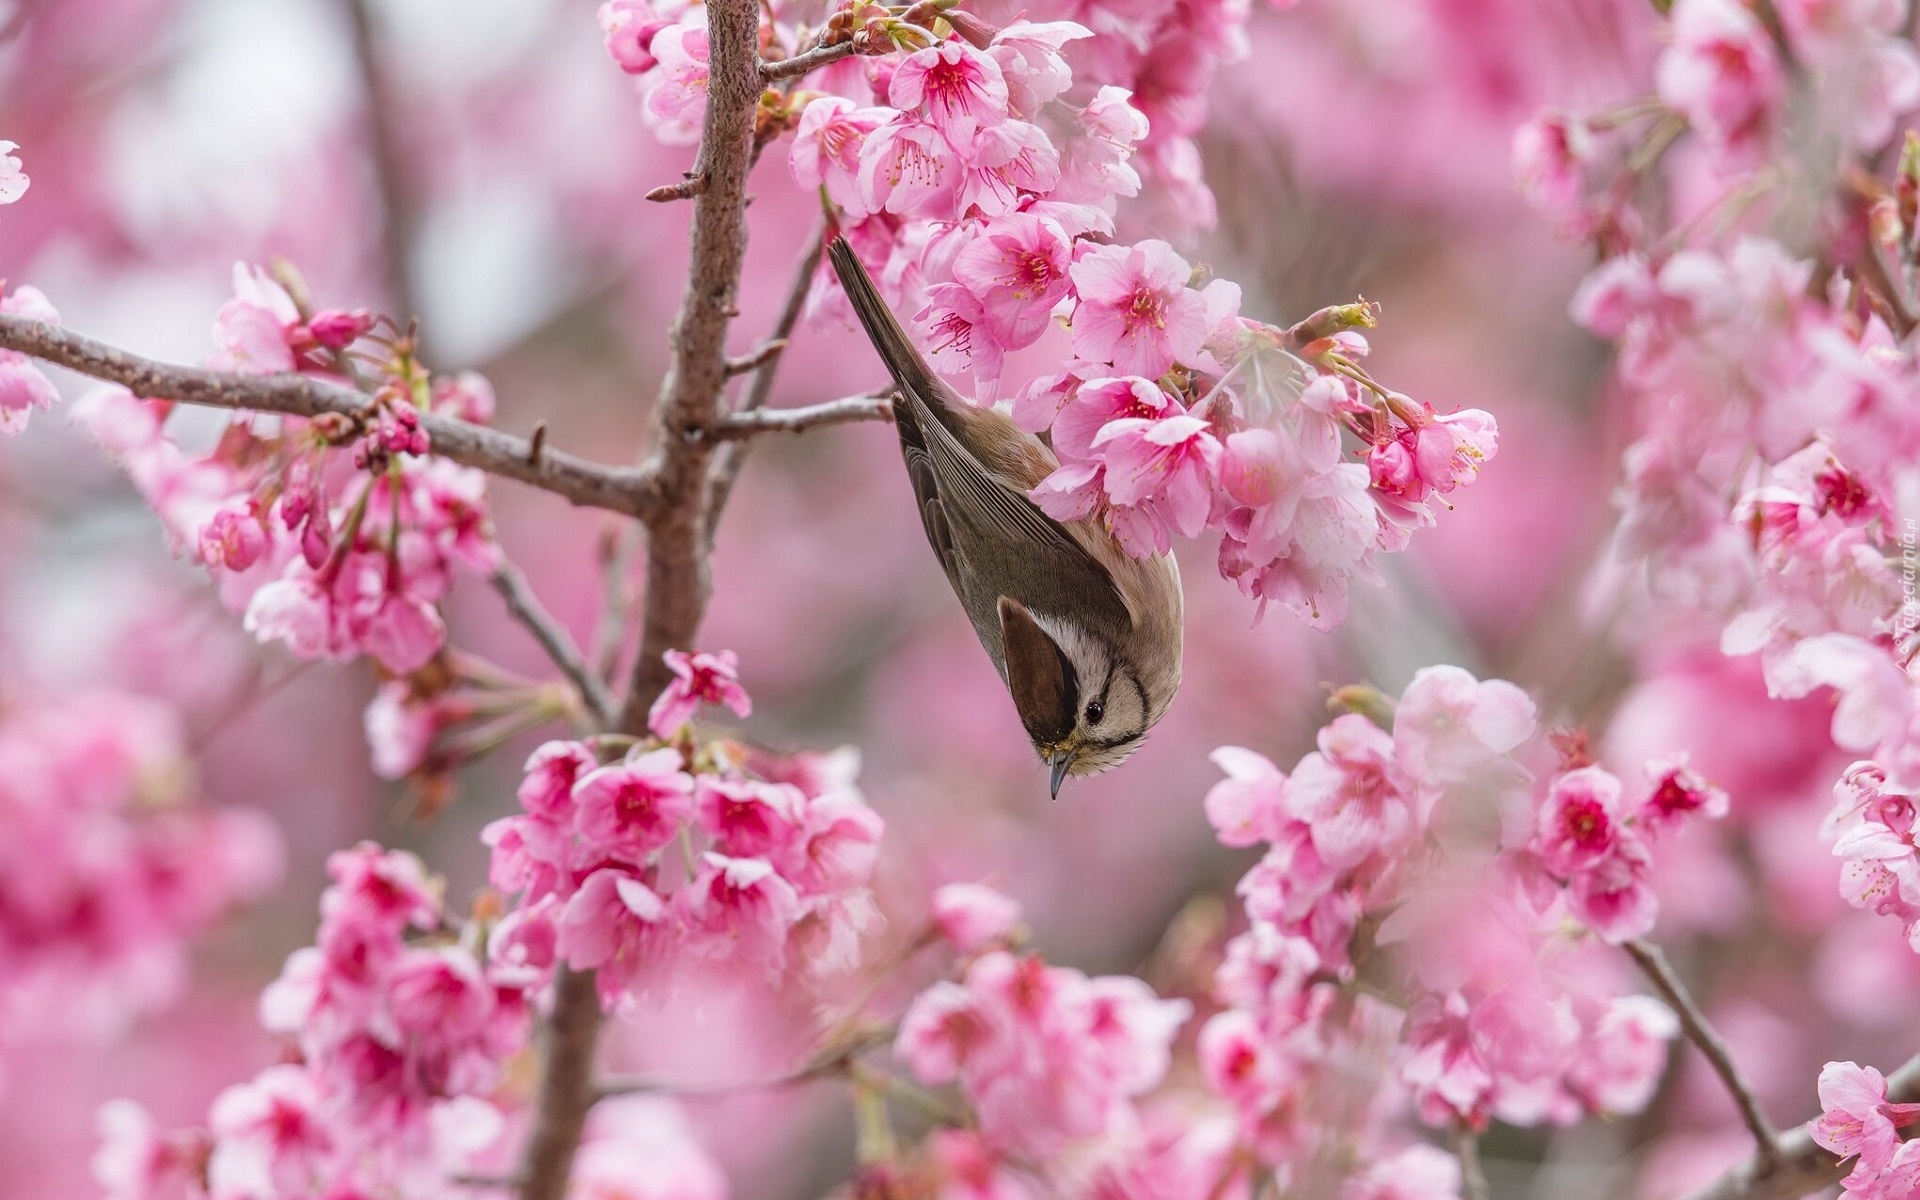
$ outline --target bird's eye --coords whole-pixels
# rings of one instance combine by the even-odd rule
[[[1089,702],[1084,711],[1084,719],[1088,725],[1098,724],[1104,718],[1104,706],[1099,701]]]

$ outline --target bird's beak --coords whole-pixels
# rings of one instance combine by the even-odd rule
[[[1062,784],[1074,760],[1074,753],[1066,749],[1057,749],[1049,757],[1050,769],[1050,791],[1052,799],[1057,800]]]

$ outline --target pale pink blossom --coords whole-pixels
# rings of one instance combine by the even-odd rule
[[[965,168],[944,134],[928,122],[902,114],[872,130],[861,148],[859,172],[865,211],[910,214],[951,192]]]
[[[52,384],[30,358],[17,351],[0,348],[0,433],[17,434],[25,429],[32,409],[49,410],[59,397]],[[40,291],[30,286],[21,286],[0,297],[0,314],[55,324],[59,321],[58,314]],[[0,170],[0,183],[4,183],[4,173]]]
[[[967,954],[1004,938],[1017,926],[1021,916],[1021,908],[1017,901],[984,884],[955,883],[943,886],[934,892],[931,902],[931,916],[936,929],[957,950]]]
[[[320,1110],[321,1096],[308,1069],[293,1064],[268,1067],[251,1082],[230,1087],[213,1100],[209,1121],[216,1142],[206,1168],[210,1200],[258,1200],[262,1197],[308,1194],[324,1183],[323,1167],[334,1146],[334,1135]]]
[[[1230,1008],[1211,1017],[1202,1028],[1195,1047],[1200,1069],[1210,1089],[1228,1100],[1256,1122],[1262,1114],[1275,1107],[1295,1080],[1284,1059],[1270,1046],[1265,1032],[1251,1013]]]
[[[517,790],[517,798],[524,810],[531,814],[563,823],[571,820],[573,815],[574,789],[579,780],[599,766],[598,760],[592,749],[584,743],[572,741],[550,741],[539,746],[524,763],[522,780]]]
[[[23,170],[21,159],[13,152],[19,148],[16,142],[0,140],[0,204],[10,204],[19,200],[28,190],[30,180]]]
[[[1461,667],[1437,666],[1418,670],[1396,704],[1392,729],[1397,761],[1410,778],[1426,783],[1451,783],[1469,780],[1516,749],[1537,731],[1536,706],[1523,690],[1503,680],[1479,681]]]
[[[1393,854],[1413,830],[1405,780],[1395,761],[1392,737],[1362,716],[1350,713],[1335,717],[1317,736],[1318,751],[1303,757],[1287,779],[1285,804],[1290,815],[1308,826],[1313,844],[1322,862],[1335,871],[1352,869],[1374,854]]]
[[[789,166],[795,182],[807,189],[825,188],[828,196],[852,221],[867,216],[867,196],[860,177],[861,154],[869,135],[889,119],[888,109],[858,107],[850,100],[836,96],[822,96],[809,103],[801,114],[789,156]]]
[[[1343,1184],[1337,1200],[1458,1200],[1463,1184],[1459,1157],[1431,1145],[1415,1144],[1372,1164]]]
[[[1206,815],[1222,845],[1240,847],[1277,840],[1290,818],[1285,807],[1287,777],[1271,761],[1253,751],[1235,747],[1221,747],[1212,752],[1210,760],[1228,775],[1209,790],[1204,801]]]
[[[1088,247],[1069,271],[1079,300],[1073,316],[1073,352],[1087,361],[1111,363],[1117,374],[1158,378],[1177,362],[1190,362],[1200,353],[1208,332],[1205,300],[1187,286],[1192,272],[1188,264],[1164,241],[1149,239],[1132,246],[1118,245]]]
[[[1749,148],[1768,133],[1785,91],[1785,75],[1769,32],[1756,15],[1737,0],[1676,0],[1671,13],[1672,44],[1661,57],[1655,78],[1661,98],[1687,119],[1708,143],[1723,150]]]
[[[299,310],[283,286],[260,268],[237,262],[233,269],[234,298],[224,305],[215,320],[214,339],[218,350],[206,360],[208,367],[257,374],[294,371],[299,362],[293,344],[300,323]]]
[[[1680,1032],[1679,1020],[1667,1006],[1650,996],[1636,995],[1614,998],[1595,1027],[1576,1044],[1573,1060],[1568,1070],[1568,1085],[1589,1109],[1606,1114],[1636,1114],[1647,1106],[1666,1068],[1670,1045]]]
[[[724,705],[738,716],[745,717],[752,713],[751,698],[738,681],[738,658],[733,651],[725,650],[713,653],[670,650],[663,656],[674,678],[649,710],[649,729],[662,738],[670,737],[689,721],[702,705]]]
[[[1186,536],[1195,536],[1208,524],[1222,448],[1205,421],[1189,415],[1173,415],[1154,420],[1128,419],[1108,423],[1095,438],[1093,451],[1105,464],[1103,486],[1108,499],[1127,512],[1114,514],[1114,531],[1128,552],[1138,557],[1169,550],[1167,530]]]
[[[958,149],[972,144],[976,130],[1007,119],[1008,89],[999,64],[959,39],[950,39],[911,53],[895,67],[888,88],[889,101],[895,109],[923,116]]]
[[[1018,206],[1024,196],[1049,192],[1059,180],[1059,154],[1048,135],[1038,127],[1023,121],[1009,120],[976,129],[971,142],[959,148],[962,167],[956,190],[956,206],[960,212],[992,217],[1008,213]]]
[[[708,835],[721,852],[738,858],[769,857],[795,839],[805,798],[797,787],[746,780],[725,780],[703,775],[695,779],[694,815],[700,829]]]
[[[580,778],[573,788],[574,821],[579,834],[595,851],[639,865],[672,840],[692,813],[694,780],[681,770],[681,755],[673,749],[659,749],[641,755],[631,761],[598,768]]]
[[[1584,189],[1584,172],[1594,153],[1592,131],[1584,121],[1555,110],[1545,111],[1519,126],[1514,133],[1511,152],[1515,174],[1522,194],[1536,207],[1565,214],[1577,204]]]
[[[642,75],[652,70],[659,62],[650,49],[655,36],[673,23],[657,15],[647,0],[608,0],[598,8],[597,17],[603,33],[606,50],[623,72],[632,75]]]
[[[1097,458],[1093,443],[1104,428],[1117,421],[1133,419],[1147,421],[1183,414],[1187,410],[1152,381],[1137,377],[1089,379],[1077,386],[1052,423],[1052,439],[1055,450],[1063,462],[1084,461]]]
[[[1888,1168],[1901,1141],[1899,1130],[1920,1121],[1920,1105],[1889,1103],[1886,1080],[1877,1069],[1850,1062],[1829,1062],[1823,1067],[1817,1084],[1822,1115],[1812,1123],[1812,1136],[1817,1143],[1843,1159],[1858,1156],[1848,1187],[1864,1182]]]
[[[555,952],[576,970],[598,969],[603,1004],[616,1005],[621,995],[638,989],[639,982],[669,961],[674,945],[674,919],[665,901],[643,879],[626,870],[610,866],[590,873],[566,902],[557,922]]]
[[[696,137],[706,106],[709,81],[709,32],[702,26],[678,22],[656,31],[647,48],[658,61],[657,70],[651,77],[654,83],[646,99],[647,112],[660,120],[656,130],[664,140],[685,141]]]
[[[985,321],[995,338],[1009,349],[1019,349],[1037,340],[1046,329],[1052,309],[1068,292],[1072,248],[1066,232],[1054,221],[1019,211],[997,218],[956,256],[953,266],[953,279],[981,301]]]
[[[209,1136],[203,1131],[162,1132],[147,1111],[133,1100],[117,1099],[102,1105],[97,1116],[100,1144],[91,1162],[93,1179],[104,1191],[106,1200],[191,1200],[204,1194],[200,1181],[201,1171],[211,1147]]]
[[[676,908],[689,929],[704,935],[690,945],[708,957],[778,966],[783,958],[786,935],[802,914],[798,897],[791,884],[779,876],[765,859],[733,858],[710,852],[704,854],[697,875],[675,894]]]
[[[1617,839],[1610,853],[1596,864],[1579,870],[1568,884],[1568,906],[1575,917],[1608,942],[1616,945],[1650,933],[1657,915],[1657,899],[1650,884],[1651,856],[1639,836],[1628,834]]]

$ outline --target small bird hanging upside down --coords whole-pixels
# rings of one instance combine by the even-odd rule
[[[1028,500],[1028,492],[1059,465],[1051,449],[996,410],[967,404],[937,377],[914,347],[850,246],[836,236],[829,247],[830,258],[860,320],[899,388],[894,411],[902,452],[927,536],[987,653],[1001,674],[1036,753],[1048,766],[1053,797],[1066,777],[1099,773],[1126,760],[1168,709],[1181,680],[1182,595],[1178,569],[1170,554],[1135,560],[1095,521],[1056,522]]]

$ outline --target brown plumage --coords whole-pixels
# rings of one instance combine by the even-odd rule
[[[967,404],[936,376],[912,344],[850,247],[836,237],[829,256],[861,322],[899,388],[894,413],[904,459],[927,537],[988,654],[1003,677],[1036,753],[1051,766],[1054,794],[1065,776],[1097,773],[1126,759],[1169,707],[1181,679],[1182,600],[1178,572],[1171,556],[1132,560],[1106,530],[1091,522],[1057,522],[1038,509],[1026,494],[1059,465],[1051,449],[996,410]]]

